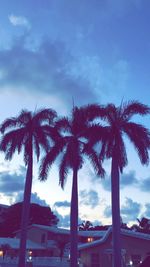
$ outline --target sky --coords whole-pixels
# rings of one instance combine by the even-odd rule
[[[54,108],[60,117],[65,115],[69,116],[73,103],[78,106],[94,103],[102,104],[113,103],[118,106],[122,101],[137,100],[149,105],[150,100],[150,77],[149,73],[150,67],[150,18],[149,14],[150,6],[149,0],[46,0],[2,0],[0,12],[0,122],[9,117],[17,116],[22,109],[33,110],[44,107]],[[121,216],[124,222],[131,224],[143,216],[150,217],[150,167],[141,166],[140,162],[131,144],[126,141],[129,163],[120,179]],[[79,173],[79,221],[90,220],[94,225],[111,224],[111,215],[110,166],[110,161],[105,161],[104,166],[106,173],[105,179],[96,177],[94,171],[87,160],[83,168]],[[38,180],[38,165],[35,161],[32,194],[32,201],[44,205],[49,205],[59,218],[61,227],[69,227],[69,219],[72,175],[69,173],[65,189],[61,189],[58,184],[58,173],[57,162],[50,171],[47,181],[42,183]],[[6,162],[2,153],[0,159],[0,203],[9,205],[22,200],[26,170],[21,155],[15,155],[11,162]],[[136,117],[135,120],[149,128],[149,117],[145,118]]]

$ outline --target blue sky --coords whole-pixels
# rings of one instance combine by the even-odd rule
[[[74,100],[75,105],[81,105],[91,103],[97,103],[104,104],[112,102],[119,105],[123,99],[128,100],[135,99],[149,105],[150,97],[150,77],[149,73],[150,65],[150,33],[149,29],[150,19],[149,15],[150,5],[149,0],[91,0],[32,0],[28,1],[22,0],[6,0],[1,2],[0,17],[0,105],[1,109],[0,116],[0,122],[8,117],[17,115],[23,107],[33,111],[37,108],[44,107],[50,107],[55,109],[59,115],[69,115]],[[129,163],[121,179],[121,212],[124,222],[131,222],[144,215],[150,217],[149,191],[150,185],[150,167],[142,167],[131,145],[127,141],[127,147],[129,158]],[[95,224],[102,223],[111,223],[110,200],[110,162],[105,162],[105,168],[107,172],[106,178],[102,181],[96,177],[91,167],[87,162],[79,174],[79,210],[80,220],[92,220]],[[52,169],[48,181],[42,184],[38,181],[37,164],[34,170],[33,195],[33,200],[42,204],[48,203],[61,219],[61,226],[67,226],[69,222],[69,208],[71,189],[71,172],[70,174],[64,192],[58,186],[57,164]],[[2,154],[0,160],[0,202],[10,204],[20,200],[22,196],[25,171],[21,156],[16,156],[12,162],[5,162]],[[149,128],[149,117],[143,119],[139,118],[135,119]]]

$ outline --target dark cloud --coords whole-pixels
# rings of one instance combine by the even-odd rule
[[[129,198],[126,198],[126,201],[124,205],[122,205],[121,210],[121,216],[123,220],[123,222],[127,222],[126,223],[133,220],[136,220],[137,216],[138,217],[141,210],[141,206],[140,203],[136,202]]]
[[[6,87],[10,90],[17,90],[19,93],[23,90],[35,93],[50,94],[60,98],[61,97],[65,102],[67,101],[71,102],[73,96],[75,101],[78,101],[77,104],[87,103],[88,102],[94,100],[94,94],[88,82],[83,78],[75,75],[71,72],[71,68],[73,60],[73,58],[67,50],[65,46],[62,42],[57,41],[53,42],[49,40],[43,41],[38,47],[34,48],[27,44],[27,36],[24,35],[14,42],[12,46],[8,49],[0,49],[0,87],[5,89]]]
[[[130,171],[129,173],[124,173],[121,175],[120,176],[120,185],[121,189],[122,189],[128,186],[134,185],[138,185],[138,181],[136,177],[136,175],[134,171]],[[106,176],[106,178],[102,180],[102,183],[101,181],[103,188],[107,191],[111,191],[111,178],[110,178]]]
[[[59,202],[55,202],[54,205],[55,207],[62,208],[70,208],[70,202],[66,201],[57,201]]]
[[[79,194],[80,200],[80,205],[86,205],[90,207],[91,208],[95,208],[98,204],[99,206],[99,197],[97,192],[93,190],[88,191],[86,190],[82,190],[82,192],[81,190]]]

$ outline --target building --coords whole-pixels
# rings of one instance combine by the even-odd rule
[[[59,228],[55,226],[47,226],[35,224],[28,227],[27,240],[27,255],[28,257],[32,256],[34,259],[43,258],[51,259],[54,257],[58,258],[62,258],[68,259],[70,246],[70,231],[66,229]],[[112,231],[111,226],[108,230],[100,231],[78,231],[78,239],[79,245],[78,247],[80,260],[84,267],[112,267]],[[128,266],[137,267],[140,262],[150,253],[150,234],[146,234],[129,230],[123,229],[121,230],[122,246],[122,258],[127,267]],[[9,256],[17,257],[19,249],[20,231],[16,231],[16,238],[0,238],[0,246],[3,244],[7,244],[10,246],[7,252],[8,252]],[[2,253],[0,255],[2,258]]]
[[[112,230],[110,227],[103,235],[103,237],[98,240],[88,243],[79,245],[79,249],[81,261],[85,267],[106,267],[104,266],[111,267],[112,265]],[[145,258],[150,252],[150,235],[148,234],[144,234],[139,232],[135,232],[130,230],[121,229],[122,254],[122,258],[125,265],[126,266],[130,266],[135,267],[139,265]]]
[[[9,207],[8,205],[0,204],[0,222],[1,224],[4,220],[4,218],[6,214]]]
[[[68,257],[69,253],[70,243],[70,230],[56,227],[57,226],[48,226],[42,225],[34,224],[28,227],[27,239],[32,241],[44,247],[45,249],[45,255],[50,256],[59,256],[62,254],[67,257]],[[79,244],[81,244],[91,242],[99,239],[104,235],[105,231],[79,231],[78,234],[78,240]],[[20,231],[16,231],[16,238],[20,238]],[[43,251],[42,254],[43,256]]]

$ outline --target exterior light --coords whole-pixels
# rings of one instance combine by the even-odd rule
[[[88,242],[92,242],[93,240],[93,238],[92,237],[88,237],[87,240]]]
[[[0,257],[3,257],[3,252],[4,251],[0,250]]]
[[[133,263],[130,259],[129,265],[130,264],[131,267],[133,265]]]
[[[29,255],[32,255],[32,251],[29,251]]]

